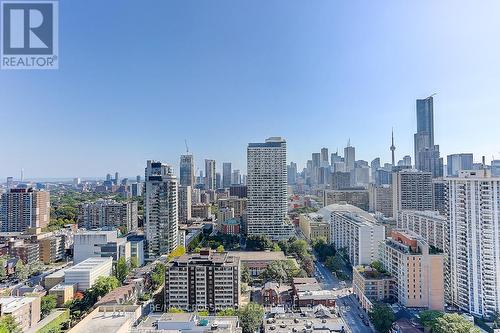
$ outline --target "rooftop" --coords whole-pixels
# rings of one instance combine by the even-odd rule
[[[228,254],[234,256],[239,257],[243,261],[267,261],[286,260],[287,258],[282,251],[229,251]]]
[[[112,257],[92,257],[80,262],[80,263],[65,270],[65,273],[73,272],[78,271],[87,271],[95,269],[100,266],[112,262]]]
[[[19,297],[15,296],[9,296],[7,297],[0,297],[0,306],[2,310],[2,313],[11,313],[15,311],[23,306],[32,302],[38,298],[36,297],[29,297],[23,296]]]

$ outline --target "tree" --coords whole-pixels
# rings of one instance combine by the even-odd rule
[[[222,316],[220,317],[229,316],[237,316],[237,311],[233,308],[226,308],[226,309],[218,311],[216,314],[216,316]]]
[[[151,279],[153,284],[153,289],[157,289],[164,284],[165,280],[165,267],[162,263],[157,263],[151,275]]]
[[[252,280],[249,269],[248,268],[246,265],[242,265],[241,277],[241,281],[244,283],[250,283]]]
[[[57,300],[55,295],[46,295],[41,298],[41,305],[40,307],[42,318],[46,317],[57,305]]]
[[[0,317],[0,332],[2,333],[6,332],[11,333],[17,333],[21,332],[19,325],[16,321],[12,315],[8,314]]]
[[[328,257],[327,258],[325,262],[325,266],[329,268],[331,270],[335,272],[341,271],[343,263],[343,262],[339,255],[335,254],[337,255]]]
[[[268,249],[272,249],[274,244],[270,239],[264,236],[260,235],[261,236],[251,236],[247,238],[246,242],[246,246],[247,250],[255,250],[260,251]]]
[[[388,305],[381,303],[375,304],[372,308],[369,313],[370,320],[371,320],[377,332],[382,333],[388,333],[395,319],[394,313]]]
[[[267,281],[275,281],[281,283],[289,283],[295,277],[307,277],[307,273],[296,266],[293,260],[279,260],[273,262],[267,266],[265,270],[261,274],[261,278]]]
[[[28,268],[23,264],[22,260],[19,259],[16,264],[15,267],[15,277],[21,281],[26,280],[29,276]]]
[[[106,277],[102,276],[98,278],[97,279],[92,288],[92,293],[95,298],[101,297],[107,294],[111,291],[117,288],[120,284],[120,283],[116,277],[112,276]]]
[[[225,250],[223,245],[222,244],[218,246],[216,250],[218,253],[223,253]]]
[[[273,246],[272,252],[273,251],[274,252],[277,252],[282,251],[281,247],[277,244],[275,243]]]
[[[135,257],[131,257],[130,262],[130,269],[135,269],[139,266],[137,257],[133,256]]]
[[[243,332],[244,333],[252,333],[259,329],[262,324],[264,315],[265,314],[264,309],[261,305],[251,302],[238,311],[238,315]]]
[[[198,311],[197,311],[199,316],[201,316],[205,317],[209,316],[209,314],[208,310],[203,309]]]
[[[312,276],[313,275],[315,270],[315,266],[311,256],[306,256],[302,261],[302,266],[308,276]]]
[[[6,260],[4,258],[0,258],[0,281],[2,281],[7,277],[6,266]]]
[[[474,325],[459,314],[454,313],[452,314],[444,314],[443,316],[439,317],[435,320],[435,325],[433,325],[433,332],[436,333],[480,333],[480,329],[473,326]]]
[[[128,264],[127,263],[125,257],[120,257],[117,262],[115,268],[115,275],[119,282],[122,283],[125,279],[127,276],[129,272]]]
[[[167,312],[170,313],[184,313],[185,311],[181,309],[174,307],[170,307]]]
[[[291,243],[289,250],[289,254],[295,254],[300,258],[304,258],[308,253],[308,245],[306,241],[304,240],[296,240]]]
[[[170,261],[175,258],[179,257],[185,254],[186,252],[186,250],[184,246],[178,246],[176,249],[169,253],[168,258],[169,262]]]
[[[420,312],[419,316],[420,316],[419,320],[420,322],[425,328],[430,329],[435,325],[437,318],[441,317],[445,314],[441,312],[433,310],[428,310]]]

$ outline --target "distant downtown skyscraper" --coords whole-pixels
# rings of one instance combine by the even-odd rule
[[[256,235],[263,235],[275,239],[285,239],[290,237],[293,232],[293,228],[287,220],[287,149],[285,140],[279,137],[270,137],[263,143],[249,143],[247,150],[247,164],[248,176],[247,180],[248,192],[247,221],[247,232],[249,236]]]
[[[148,160],[145,172],[145,226],[148,257],[151,259],[170,252],[176,248],[178,244],[178,195],[177,191],[178,185],[177,179],[174,174],[171,167],[160,162]]]
[[[229,188],[232,182],[231,183],[232,171],[232,166],[230,162],[224,162],[223,165],[222,184],[224,188]]]
[[[347,147],[344,148],[344,154],[345,170],[346,172],[350,172],[354,169],[355,159],[355,147],[354,147],[350,145],[350,141],[349,139]]]
[[[210,190],[215,190],[216,188],[216,164],[215,160],[209,159],[205,159],[205,189]]]
[[[434,128],[433,105],[433,97],[431,96],[424,99],[417,99],[416,103],[417,125],[417,132],[414,136],[415,164],[416,169],[423,171],[431,172],[434,177],[443,177],[443,161],[440,157],[439,149],[439,145],[435,145],[434,140]]]
[[[473,170],[473,153],[462,153],[460,154],[453,154],[447,156],[447,176],[457,176],[459,171],[468,170]]]
[[[179,169],[180,173],[180,185],[183,186],[189,186],[193,187],[195,183],[195,173],[194,158],[192,154],[188,154],[184,155],[180,155],[180,165]]]

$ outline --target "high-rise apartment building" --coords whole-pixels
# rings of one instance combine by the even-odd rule
[[[418,210],[420,211],[433,209],[433,197],[432,174],[433,173],[420,171],[412,169],[408,169],[393,173],[392,187],[393,191],[393,203],[394,217],[398,216],[399,211],[404,210]]]
[[[442,251],[447,251],[448,228],[446,216],[445,217],[434,211],[422,211],[402,210],[397,217],[397,228],[408,230],[415,233],[424,238],[429,245],[441,250]]]
[[[192,190],[191,186],[179,186],[178,191],[178,203],[179,223],[186,224],[191,219],[192,197]]]
[[[321,209],[318,213],[323,215],[323,221],[330,223],[331,241],[337,249],[345,248],[351,264],[355,266],[362,264],[370,264],[374,261],[379,259],[379,250],[378,252],[379,243],[385,239],[385,227],[379,224],[371,214],[357,207],[345,203],[329,205]]]
[[[287,219],[287,158],[286,141],[279,137],[271,137],[264,143],[249,143],[247,150],[247,168],[248,172],[247,185],[248,196],[247,219],[247,229],[248,235],[264,235],[276,239],[289,238],[293,232],[293,228]]]
[[[287,170],[288,184],[290,185],[294,185],[296,184],[297,174],[297,164],[293,162],[290,162],[290,165],[287,166]]]
[[[50,197],[49,192],[36,190],[32,188],[12,188],[1,195],[0,206],[0,223],[2,232],[25,232],[28,228],[37,227],[43,228],[47,226],[50,220]]]
[[[431,251],[428,244],[423,238],[412,232],[406,230],[398,229],[390,231],[392,236],[381,243],[381,261],[384,268],[390,274],[396,278],[397,290],[397,298],[400,304],[407,307],[429,308],[429,309],[442,311],[444,308],[444,254]]]
[[[184,155],[181,155],[180,158],[180,168],[179,166],[180,174],[180,185],[183,186],[189,186],[193,187],[195,184],[195,173],[194,158],[192,154],[188,154]]]
[[[240,175],[240,170],[233,170],[232,173],[231,181],[231,185],[238,185],[242,184],[241,173]]]
[[[232,167],[230,162],[224,162],[223,165],[222,184],[224,188],[229,188],[232,183]]]
[[[229,308],[233,309],[238,307],[241,298],[240,287],[241,266],[239,257],[233,256],[226,253],[217,253],[213,252],[208,249],[204,249],[196,254],[187,254],[175,259],[168,263],[166,267],[165,286],[165,304],[167,309],[173,307],[190,311],[197,310],[202,310],[214,311]]]
[[[393,217],[393,204],[392,185],[379,185],[371,184],[369,188],[370,200],[370,211],[376,212],[380,213],[384,215],[384,217],[391,218]]]
[[[208,190],[215,190],[216,188],[216,164],[215,160],[207,159],[205,159],[205,189]]]
[[[147,246],[147,253],[150,259],[163,254],[167,254],[176,248],[178,243],[178,197],[177,190],[178,186],[177,179],[173,173],[171,167],[160,162],[148,160],[145,172],[146,185],[144,210],[145,208],[145,226]]]
[[[137,229],[138,225],[138,204],[136,201],[120,202],[113,200],[108,200],[100,199],[95,202],[88,202],[80,204],[78,208],[78,226],[88,229],[92,229],[106,227],[126,227],[127,232]]]
[[[451,303],[462,310],[478,316],[491,317],[500,312],[500,178],[491,176],[487,170],[479,170],[477,171],[460,171],[457,177],[446,178],[447,184],[449,236],[449,260]]]

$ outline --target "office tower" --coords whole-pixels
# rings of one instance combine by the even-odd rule
[[[351,173],[349,172],[334,172],[331,177],[331,185],[333,190],[337,190],[346,189],[351,187]]]
[[[147,253],[150,259],[169,253],[177,247],[178,243],[178,212],[177,179],[173,174],[171,167],[160,162],[148,160],[145,172],[145,186],[146,184],[144,209],[145,217],[145,226],[147,245]]]
[[[2,194],[0,202],[0,223],[2,232],[23,232],[30,228],[38,227],[43,228],[47,226],[50,220],[50,197],[49,192],[36,190],[32,188],[13,188]]]
[[[347,147],[344,148],[344,154],[345,170],[346,172],[350,172],[354,169],[355,157],[355,148],[350,145],[350,141],[349,139]]]
[[[119,184],[119,173],[117,172],[115,172],[114,184],[117,185]]]
[[[220,189],[222,184],[222,179],[221,174],[217,172],[216,175],[215,180],[216,178],[215,185],[215,189]]]
[[[110,227],[118,228],[119,227],[125,227],[127,231],[132,231],[137,229],[138,225],[138,204],[136,201],[118,202],[114,200],[100,199],[94,202],[89,202],[83,203],[78,206],[78,224],[80,228],[93,229],[97,228]]]
[[[208,190],[215,190],[216,188],[216,169],[215,160],[207,159],[205,159],[205,189]]]
[[[263,143],[249,143],[247,150],[247,160],[248,180],[247,184],[248,194],[247,221],[248,235],[264,235],[274,239],[280,239],[289,238],[293,232],[293,227],[287,222],[287,174],[286,161],[287,157],[286,146],[286,141],[279,137],[270,137]]]
[[[457,176],[459,171],[468,170],[473,170],[473,153],[462,153],[460,154],[452,154],[447,156],[447,177],[453,176]]]
[[[242,216],[247,207],[247,198],[243,198],[232,196],[228,198],[221,198],[217,201],[219,209],[228,208],[229,208],[233,209],[234,213],[234,217],[241,219]]]
[[[333,167],[333,171],[334,173],[339,172],[346,172],[345,163],[342,161],[338,161],[340,162],[334,162]]]
[[[384,168],[378,168],[380,169],[376,170],[375,183],[377,185],[387,185],[392,184],[392,172]]]
[[[312,153],[312,172],[311,176],[312,184],[318,184],[319,176],[319,168],[321,164],[321,154],[319,153]]]
[[[407,155],[406,154],[403,158],[403,165],[406,166],[411,167],[412,165],[411,156]]]
[[[393,216],[397,217],[400,210],[416,210],[420,211],[433,209],[433,198],[432,175],[430,172],[426,172],[410,169],[393,173],[392,177],[393,195],[393,207],[394,211]]]
[[[186,224],[191,218],[192,196],[192,190],[191,186],[179,186],[178,192],[179,212],[179,223]]]
[[[107,173],[109,174],[106,174],[106,181],[111,181],[111,174]]]
[[[450,246],[449,252],[451,303],[462,310],[478,316],[492,317],[500,312],[500,259],[500,207],[499,195],[500,191],[500,178],[492,177],[486,169],[477,171],[461,171],[456,178],[452,177],[446,178],[448,190],[448,215]]]
[[[443,162],[439,152],[439,145],[435,145],[434,140],[434,129],[433,106],[433,97],[431,96],[425,99],[418,99],[416,102],[417,126],[417,132],[414,136],[415,164],[415,168],[422,171],[431,172],[434,177],[443,177]]]
[[[232,167],[230,162],[224,162],[223,165],[223,181],[222,181],[224,189],[225,188],[229,188],[232,183]]]
[[[297,172],[297,164],[293,162],[290,162],[290,165],[287,166],[287,173],[288,181],[288,185],[294,185],[296,184]]]
[[[400,304],[406,307],[427,308],[442,311],[444,308],[444,254],[431,251],[429,244],[420,236],[410,231],[401,229],[391,230],[391,237],[381,243],[381,261],[384,268],[390,275],[396,277],[397,291],[397,298]]]
[[[336,153],[332,153],[330,158],[331,160],[331,166],[333,167],[336,162],[343,162],[343,158],[339,155],[338,156],[338,152],[334,152]]]
[[[394,133],[392,130],[392,132],[391,139],[392,137],[391,142],[392,142],[390,147],[392,159],[392,165],[395,166],[395,152],[396,148],[394,142]]]
[[[143,183],[141,182],[137,183],[134,183],[130,185],[130,190],[132,197],[138,197],[142,196],[143,190]]]
[[[139,175],[136,176],[136,181],[137,183],[141,183],[141,176]]]
[[[167,309],[174,308],[183,309],[188,311],[192,311],[196,309],[210,309],[211,311],[222,310],[228,308],[237,308],[240,302],[240,285],[241,269],[240,258],[226,253],[216,253],[208,249],[203,249],[200,253],[190,254],[186,254],[180,257],[174,259],[166,265],[165,288],[165,298],[164,303]]]
[[[417,234],[425,239],[429,245],[434,247],[442,252],[448,252],[448,226],[446,217],[434,211],[417,211],[405,210],[400,212],[397,218],[397,228],[409,230]]]
[[[354,187],[367,187],[370,181],[370,168],[367,166],[361,166],[363,167],[358,167],[354,168],[351,172],[351,185]]]
[[[378,244],[385,239],[385,229],[383,225],[378,224],[374,217],[370,214],[357,207],[345,203],[329,205],[321,209],[318,213],[323,216],[323,220],[331,224],[331,241],[337,249],[345,248],[351,264],[355,266],[362,264],[370,264],[374,261],[379,259]]]
[[[194,158],[192,154],[188,154],[184,155],[180,155],[180,163],[179,167],[180,175],[180,185],[183,186],[189,186],[193,187],[195,184],[195,173]]]
[[[329,164],[329,157],[328,148],[322,148],[320,152],[320,166],[328,166]]]
[[[232,175],[231,184],[234,185],[240,185],[241,183],[241,179],[240,170],[234,170],[232,171]]]
[[[6,182],[6,186],[7,190],[9,190],[14,187],[13,182],[13,177],[7,177]]]
[[[243,174],[242,177],[242,184],[245,185],[247,184],[247,175]]]
[[[74,188],[78,188],[78,186],[79,186],[81,182],[80,178],[77,177],[73,179],[73,186]]]
[[[377,177],[376,171],[381,167],[380,157],[376,157],[370,164],[371,170],[371,182],[376,183],[377,181],[376,177]]]

